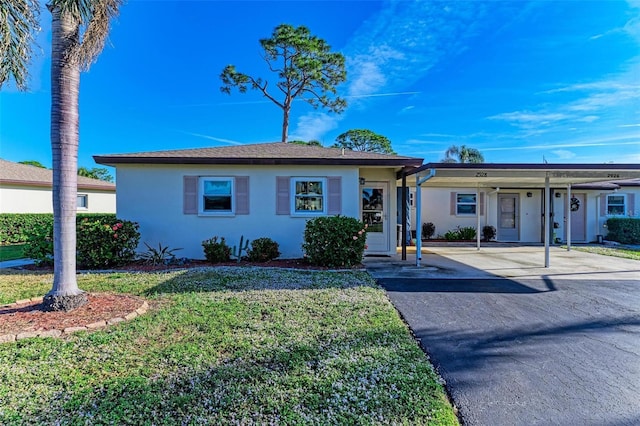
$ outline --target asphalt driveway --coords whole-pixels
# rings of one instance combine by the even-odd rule
[[[389,297],[408,323],[447,383],[447,387],[466,425],[640,425],[640,274],[633,279],[595,279],[590,275],[563,276],[559,279],[553,278],[553,270],[547,270],[550,275],[533,278],[490,277],[480,274],[458,279],[451,273],[447,279],[435,272],[429,277],[413,273],[393,277],[388,272],[378,279],[387,290]]]

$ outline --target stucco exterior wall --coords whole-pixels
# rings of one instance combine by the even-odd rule
[[[636,187],[622,187],[617,192],[597,190],[584,190],[576,189],[572,191],[572,194],[584,194],[586,199],[586,233],[586,242],[594,242],[598,240],[598,235],[602,235],[605,239],[607,234],[606,221],[611,216],[602,215],[602,200],[601,196],[605,195],[623,194],[627,195],[626,215],[618,217],[640,217],[640,188]],[[556,234],[566,242],[566,232],[565,228],[567,225],[566,217],[567,211],[567,190],[557,190],[561,197],[554,198],[554,208],[556,212],[556,220],[560,226]]]
[[[276,176],[307,177],[342,176],[341,209],[343,216],[360,217],[360,199],[359,172],[357,168],[336,166],[261,166],[151,165],[119,165],[116,172],[118,185],[117,196],[118,216],[124,219],[136,221],[140,226],[141,237],[140,252],[145,250],[144,242],[154,245],[160,243],[171,248],[183,248],[175,253],[180,257],[202,259],[204,255],[201,242],[214,236],[224,237],[230,246],[237,245],[241,236],[251,240],[261,237],[269,237],[279,243],[282,258],[297,258],[302,256],[303,234],[307,217],[296,217],[288,215],[276,215]],[[183,176],[249,176],[249,215],[211,216],[187,215],[183,213]],[[395,192],[395,176],[390,170],[375,170],[364,173],[372,179],[389,179]]]
[[[52,198],[52,192],[50,188],[43,187],[23,186],[15,186],[3,185],[0,189],[0,213],[53,213]],[[86,213],[116,213],[116,194],[112,192],[80,189],[77,194],[86,194],[88,197],[88,209],[80,208],[77,212]]]
[[[519,222],[520,232],[519,241],[525,243],[543,243],[543,189],[503,189],[498,193],[488,188],[480,191],[486,191],[486,216],[481,216],[481,228],[486,225],[492,225],[498,228],[498,194],[519,194]],[[422,192],[422,217],[420,223],[433,222],[436,227],[436,236],[442,235],[449,230],[454,229],[458,226],[469,226],[476,227],[476,217],[450,215],[450,192],[465,192],[474,193],[476,188],[435,188],[423,187]],[[585,210],[585,238],[583,242],[596,242],[599,234],[606,238],[607,231],[604,225],[609,216],[601,214],[602,194],[609,195],[614,191],[588,190],[582,190],[576,189],[571,192],[585,195],[585,205],[581,206]],[[567,189],[554,189],[554,194],[550,208],[553,215],[551,225],[556,222],[559,227],[550,231],[562,241],[566,242]],[[640,188],[634,187],[623,187],[617,193],[627,195],[627,213],[624,217],[640,217]],[[415,209],[412,209],[412,230],[418,224],[415,220]],[[410,190],[415,194],[415,189]],[[577,242],[574,236],[573,242]]]

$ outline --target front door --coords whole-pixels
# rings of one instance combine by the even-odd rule
[[[569,203],[569,209],[571,216],[571,240],[577,242],[582,242],[586,241],[586,224],[585,193],[576,193],[578,194],[573,194]]]
[[[362,191],[361,195],[362,199],[361,203],[362,221],[368,225],[367,230],[367,252],[383,252],[385,253],[389,251],[389,236],[388,205],[388,183],[382,182],[378,183],[374,182],[368,182],[365,186],[361,187]]]
[[[498,194],[498,220],[497,239],[501,241],[519,241],[519,194],[505,194]]]

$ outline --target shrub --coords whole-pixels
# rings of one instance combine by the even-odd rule
[[[256,262],[265,262],[276,259],[280,256],[279,246],[277,242],[269,238],[264,237],[256,239],[251,242],[251,246],[247,253],[249,261]]]
[[[428,239],[432,238],[435,233],[435,229],[436,229],[434,224],[430,222],[422,224],[422,236]]]
[[[76,231],[77,241],[76,245],[77,261],[79,266],[90,269],[124,265],[132,261],[135,257],[135,250],[138,244],[140,236],[137,223],[117,219],[114,215],[79,216]],[[53,265],[53,224],[42,223],[33,228],[27,234],[27,245],[24,255],[35,260],[38,265]]]
[[[206,260],[212,263],[226,262],[230,261],[231,253],[231,249],[226,243],[224,237],[218,238],[220,237],[215,236],[211,238],[202,242],[203,247]]]
[[[471,227],[462,227],[458,226],[455,230],[450,230],[446,232],[444,236],[446,240],[450,241],[463,240],[473,240],[476,236],[476,232],[475,228]]]
[[[25,241],[27,244],[23,254],[27,257],[35,260],[36,265],[53,265],[53,228],[52,223],[50,224],[40,222],[31,228],[30,232],[25,232]]]
[[[482,229],[482,234],[484,241],[490,241],[496,238],[496,229],[494,226],[490,225],[485,225]]]
[[[77,261],[80,266],[92,269],[124,265],[131,262],[135,259],[140,236],[138,223],[115,219],[107,221],[83,218],[77,226]]]
[[[49,213],[32,214],[14,213],[5,213],[0,215],[0,244],[14,244],[27,242],[29,236],[33,234],[33,229],[43,226],[47,226],[53,229],[53,214]],[[97,220],[115,220],[115,214],[89,213],[82,213],[77,215],[78,222],[84,218],[91,218]]]
[[[304,242],[302,247],[308,260],[314,265],[333,267],[345,266],[349,267],[361,263],[365,248],[367,225],[355,218],[342,216],[317,217],[307,221],[304,233]]]
[[[139,255],[140,260],[145,263],[152,265],[167,265],[172,264],[176,262],[176,257],[174,253],[175,251],[182,250],[182,248],[177,248],[171,249],[167,246],[162,247],[161,243],[158,244],[158,248],[152,247],[145,242],[144,244],[147,248],[147,250]]]
[[[640,244],[640,218],[610,218],[606,220],[607,231],[608,229],[607,238],[608,240],[615,241],[624,244]]]

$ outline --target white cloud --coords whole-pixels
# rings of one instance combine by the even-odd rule
[[[503,113],[488,117],[489,119],[496,120],[501,120],[509,122],[514,125],[524,126],[541,125],[547,125],[555,122],[569,119],[571,116],[561,113],[549,113],[525,111],[517,111],[515,112]]]
[[[558,159],[563,160],[567,160],[572,159],[576,157],[576,154],[571,151],[565,150],[553,150],[552,152]]]
[[[242,145],[243,143],[241,142],[213,136],[197,133],[187,131],[177,130],[175,131],[177,131],[184,134],[192,136],[224,143],[232,145]]]
[[[339,121],[339,117],[334,115],[329,115],[325,113],[317,112],[312,112],[302,116],[298,119],[297,126],[294,134],[289,136],[289,140],[296,140],[297,139],[306,141],[313,140],[322,140],[322,138],[327,132],[336,128]]]

